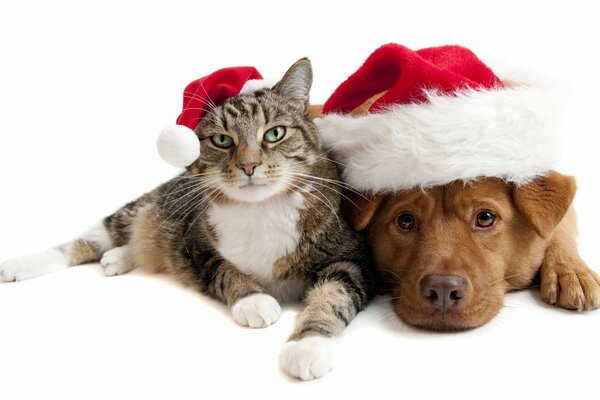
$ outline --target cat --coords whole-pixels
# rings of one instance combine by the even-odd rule
[[[172,274],[185,284],[226,304],[237,323],[254,328],[266,327],[277,321],[281,311],[279,302],[302,299],[306,305],[298,317],[295,328],[280,354],[280,365],[289,375],[306,380],[324,376],[332,367],[332,341],[368,303],[375,293],[372,261],[366,243],[350,227],[340,215],[339,208],[344,184],[340,182],[336,166],[322,149],[317,129],[308,115],[312,68],[309,59],[301,59],[291,66],[280,81],[270,88],[239,94],[212,108],[195,129],[202,146],[202,155],[180,175],[124,206],[74,241],[38,254],[10,260],[0,265],[0,280],[11,281],[26,279],[69,266],[99,261],[106,275],[124,274],[139,266],[150,271]]]

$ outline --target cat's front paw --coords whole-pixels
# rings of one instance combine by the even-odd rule
[[[544,265],[541,270],[541,297],[547,303],[569,309],[580,311],[596,309],[600,306],[600,277],[585,265],[562,265]]]
[[[269,326],[278,320],[281,313],[281,309],[279,303],[271,296],[266,294],[258,293],[243,298],[239,300],[232,306],[231,310],[234,320],[239,324],[243,326],[248,326],[252,328],[261,328]]]
[[[288,375],[305,380],[310,380],[322,377],[332,370],[334,366],[334,348],[333,339],[319,336],[310,336],[297,341],[290,341],[285,344],[280,355],[280,366]]]
[[[7,282],[21,281],[35,277],[67,267],[65,254],[57,249],[51,249],[44,252],[16,258],[8,260],[0,264],[0,281]]]
[[[122,275],[134,269],[134,265],[129,252],[128,246],[122,246],[111,249],[105,252],[100,262],[106,276]]]

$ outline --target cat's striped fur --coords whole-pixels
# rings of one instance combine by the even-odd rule
[[[331,368],[329,345],[326,339],[338,335],[373,296],[373,272],[367,246],[339,215],[341,191],[337,168],[322,151],[318,134],[308,115],[308,93],[312,80],[311,64],[305,58],[294,64],[279,83],[272,88],[238,95],[211,109],[195,130],[202,142],[202,155],[184,173],[123,207],[103,220],[102,224],[73,242],[57,249],[69,266],[100,260],[108,275],[125,273],[137,266],[174,275],[184,283],[227,304],[240,324],[261,328],[275,322],[280,313],[279,304],[272,296],[285,301],[300,296],[306,305],[281,356],[282,367],[292,375],[307,379],[321,376]],[[265,142],[264,133],[277,125],[285,128],[285,138],[275,143]],[[235,141],[230,149],[217,148],[211,138],[216,135],[228,135]],[[20,279],[18,273],[11,273],[12,262],[1,265],[0,272],[5,280]],[[252,166],[252,176],[242,170]],[[27,264],[26,257],[16,263]]]

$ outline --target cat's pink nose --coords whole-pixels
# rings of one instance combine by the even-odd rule
[[[245,174],[245,175],[249,177],[253,175],[255,170],[258,165],[261,165],[257,162],[251,162],[253,163],[238,164],[237,166],[241,169],[242,169]]]

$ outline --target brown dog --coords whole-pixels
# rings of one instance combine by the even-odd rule
[[[390,283],[386,290],[392,294],[394,311],[402,320],[412,325],[437,330],[457,330],[478,327],[492,319],[502,307],[504,294],[509,291],[533,286],[538,275],[541,279],[541,297],[547,303],[579,311],[597,308],[600,304],[600,277],[581,260],[575,245],[576,229],[575,217],[571,204],[576,190],[574,178],[551,172],[525,185],[516,186],[495,178],[485,178],[469,183],[459,181],[425,190],[418,188],[393,194],[379,194],[365,198],[349,192],[343,208],[344,213],[355,229],[366,233],[383,280]]]

